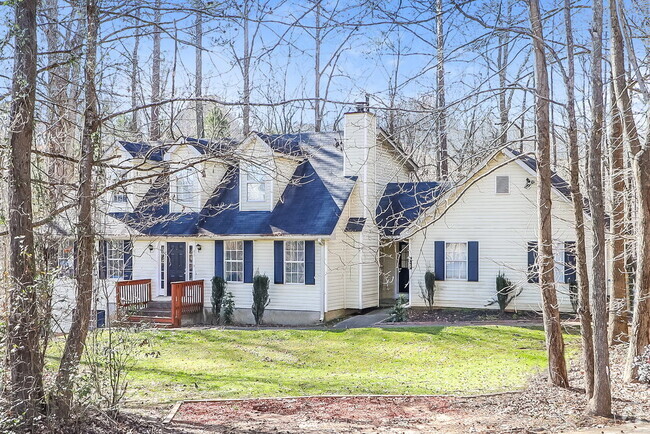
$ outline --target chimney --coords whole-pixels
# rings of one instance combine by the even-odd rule
[[[376,116],[369,111],[369,103],[367,98],[365,101],[355,103],[355,111],[344,114],[344,138],[343,143],[344,165],[344,176],[357,176],[365,181],[367,177],[367,168],[369,163],[374,162],[374,157],[376,150],[376,143],[377,125]]]

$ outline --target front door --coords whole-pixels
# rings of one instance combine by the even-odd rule
[[[167,242],[167,271],[168,275],[167,284],[167,295],[171,296],[171,283],[173,282],[186,281],[186,242]]]
[[[398,247],[398,292],[401,294],[408,294],[409,290],[409,278],[410,272],[409,247],[408,242],[399,242]]]

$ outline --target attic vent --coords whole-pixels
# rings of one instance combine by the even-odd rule
[[[496,193],[499,194],[509,194],[510,191],[509,186],[509,176],[496,176]]]

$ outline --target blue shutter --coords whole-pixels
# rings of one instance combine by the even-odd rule
[[[99,279],[107,279],[107,240],[100,240],[99,242],[98,265],[99,263]],[[78,250],[75,248],[75,257],[77,257]],[[75,267],[75,272],[77,271]]]
[[[569,242],[565,242],[564,259],[564,283],[576,283],[576,255],[575,257],[576,242],[572,241],[567,241]]]
[[[274,241],[274,284],[283,284],[284,282],[283,276],[284,270],[283,258],[284,254],[284,241]]]
[[[305,241],[305,285],[315,285],[315,241],[311,240],[309,241]]]
[[[475,282],[479,281],[479,245],[478,241],[468,241],[468,281],[472,281]]]
[[[435,271],[434,269],[435,275],[435,280],[444,281],[445,279],[445,241],[435,241]]]
[[[223,240],[215,240],[215,265],[214,272],[216,277],[224,278],[224,244]]]
[[[123,253],[124,271],[123,276],[124,280],[132,280],[133,273],[132,250],[132,245],[133,247],[132,241],[126,239],[123,243]]]
[[[244,283],[253,283],[253,240],[248,240],[243,242],[244,266]]]
[[[538,241],[529,241],[527,251],[528,253],[527,260],[528,283],[539,283],[539,277],[537,261],[537,257],[538,253],[537,249]]]

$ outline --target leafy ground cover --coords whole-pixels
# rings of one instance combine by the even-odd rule
[[[434,394],[455,394],[464,395],[493,392],[522,388],[529,376],[545,368],[546,360],[543,331],[533,328],[498,326],[473,327],[422,327],[391,329],[376,328],[343,330],[238,330],[204,329],[153,330],[137,333],[147,347],[130,373],[129,401],[134,405],[163,404],[183,399],[373,394],[399,395]],[[570,352],[577,348],[578,336],[566,335]]]

